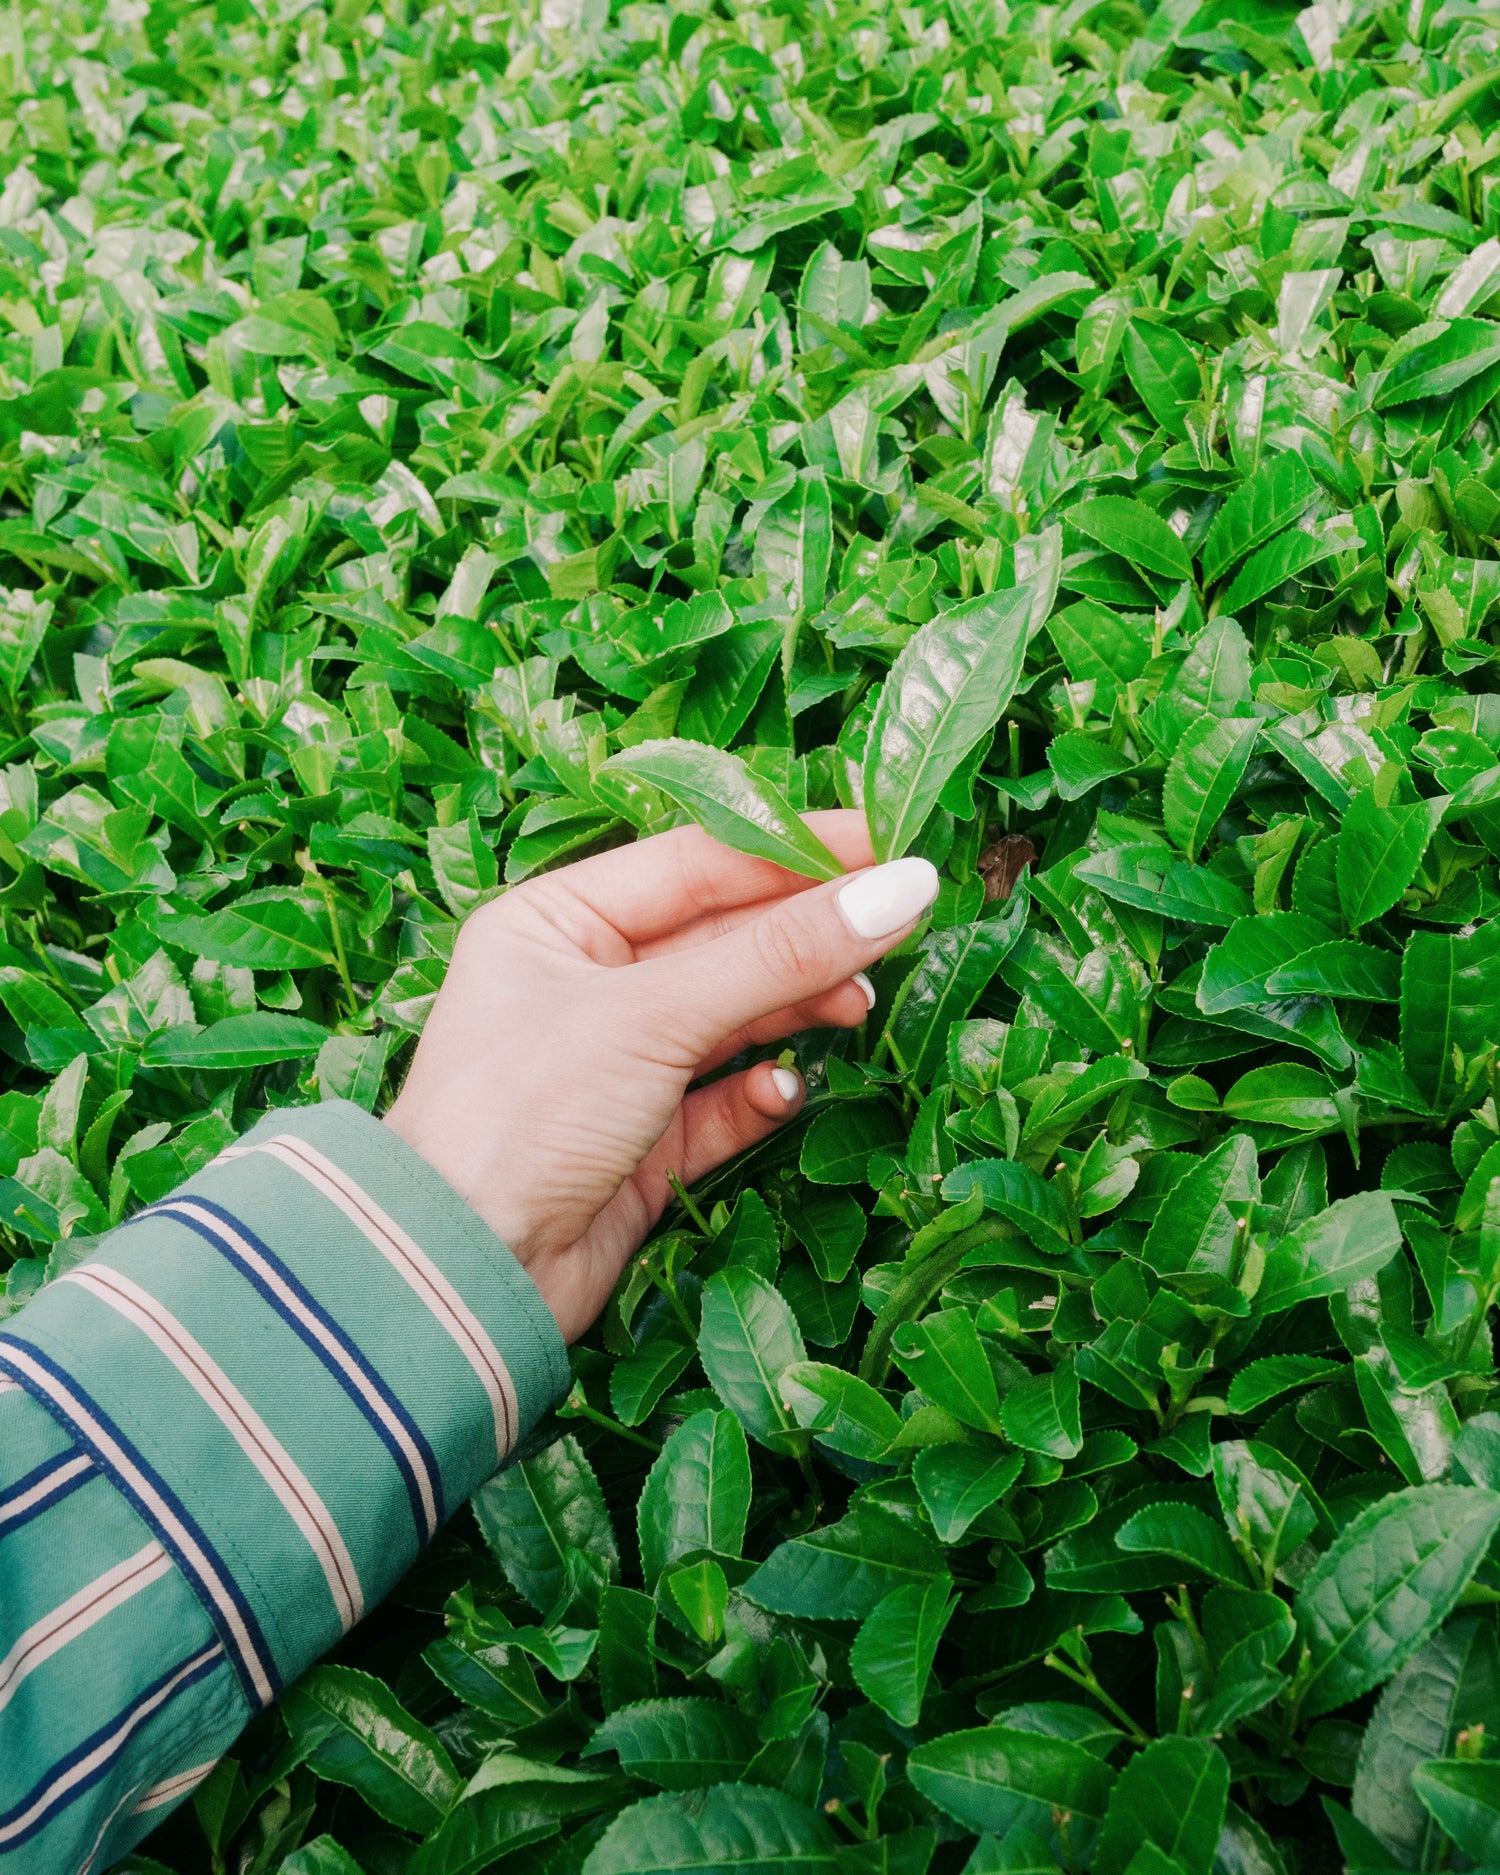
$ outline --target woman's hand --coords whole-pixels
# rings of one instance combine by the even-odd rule
[[[468,919],[399,1097],[385,1120],[478,1211],[527,1268],[569,1342],[602,1310],[624,1266],[672,1197],[669,1172],[689,1184],[768,1135],[801,1107],[805,1091],[796,1075],[767,1062],[690,1091],[690,1084],[750,1044],[771,1042],[810,1026],[856,1027],[874,998],[859,973],[907,934],[935,897],[939,878],[927,860],[903,859],[822,885],[722,847],[697,828],[681,828],[540,876],[512,889]],[[871,867],[872,854],[860,814],[834,810],[806,816],[812,828],[850,870]]]

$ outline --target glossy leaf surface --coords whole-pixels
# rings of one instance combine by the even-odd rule
[[[684,808],[714,837],[729,846],[817,879],[837,878],[844,869],[804,823],[771,782],[725,751],[686,741],[640,743],[611,759],[610,769],[652,785]]]
[[[996,724],[1019,679],[1026,646],[1029,594],[1021,587],[1009,593],[982,596],[950,609],[917,632],[899,655],[881,691],[867,737],[864,771],[864,804],[878,861],[906,853],[957,765]]]

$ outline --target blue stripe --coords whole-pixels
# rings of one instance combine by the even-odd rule
[[[72,1449],[37,1466],[0,1494],[0,1537],[8,1536],[51,1508],[100,1474],[92,1461],[72,1475],[62,1479],[23,1511],[11,1514],[9,1507],[46,1482],[49,1478],[89,1455]]]
[[[237,1636],[227,1627],[214,1594],[214,1586],[237,1610],[263,1676],[276,1695],[283,1681],[253,1609],[212,1544],[171,1487],[84,1388],[35,1345],[12,1333],[0,1331],[0,1371],[5,1371],[38,1401],[92,1457],[167,1551],[198,1596],[221,1639],[254,1711],[265,1705]],[[128,1477],[112,1464],[81,1423],[73,1417],[66,1402],[44,1388],[16,1361],[6,1361],[5,1347],[15,1348],[51,1376],[63,1393],[74,1396],[124,1452],[127,1460],[161,1497],[204,1555],[215,1580],[211,1586],[200,1566],[182,1549],[173,1531],[161,1523]]]
[[[54,1817],[94,1787],[114,1769],[135,1731],[138,1717],[181,1674],[180,1682],[156,1710],[164,1710],[170,1703],[213,1671],[225,1655],[218,1642],[182,1661],[162,1675],[119,1712],[53,1765],[20,1801],[0,1815],[0,1856],[22,1845],[39,1833]],[[6,1837],[4,1831],[46,1796],[47,1790],[113,1738],[113,1748],[101,1754],[99,1762],[57,1794],[25,1827]]]
[[[177,1209],[170,1198],[136,1214],[131,1223],[162,1216],[186,1226],[223,1255],[324,1366],[383,1443],[401,1475],[409,1499],[419,1544],[424,1547],[434,1533],[428,1525],[417,1477],[407,1453],[319,1339],[239,1252],[232,1239],[213,1231],[197,1217]],[[440,1467],[427,1439],[398,1396],[334,1317],[327,1312],[290,1268],[264,1241],[230,1212],[195,1193],[182,1201],[209,1213],[251,1245],[303,1307],[344,1352],[407,1435],[423,1463],[438,1525],[446,1521]]]

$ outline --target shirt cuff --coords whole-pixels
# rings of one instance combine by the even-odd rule
[[[503,1462],[568,1381],[567,1355],[552,1315],[514,1257],[442,1178],[388,1128],[348,1102],[276,1111],[177,1191],[108,1236],[92,1256],[48,1285],[0,1335],[0,1371],[21,1384],[91,1453],[179,1565],[215,1624],[252,1706],[261,1707],[383,1596],[445,1519]]]

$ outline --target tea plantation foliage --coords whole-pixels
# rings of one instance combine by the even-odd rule
[[[576,1388],[532,1457],[485,1488],[394,1598],[252,1730],[134,1867],[260,1875],[633,1875],[697,1869],[767,1875],[1266,1875],[1500,1865],[1500,1432],[1490,1314],[1500,1288],[1500,645],[1500,14],[1459,0],[1162,0],[632,3],[462,0],[29,0],[0,19],[0,788],[3,1224],[11,1308],[274,1104],[343,1095],[379,1111],[424,1019],[464,914],[537,870],[696,814],[727,839],[827,871],[792,810],[865,805],[881,853],[926,853],[944,878],[929,929],[878,970],[879,1005],[861,1034],[803,1038],[807,1118],[675,1208],[575,1357]]]

